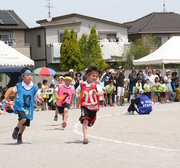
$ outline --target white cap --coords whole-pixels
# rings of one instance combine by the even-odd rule
[[[119,66],[119,69],[122,69],[122,66]]]
[[[74,72],[73,69],[70,69],[69,72]]]
[[[87,69],[86,67],[85,71],[89,70]]]
[[[170,72],[169,68],[168,70],[167,68],[166,72]]]
[[[114,70],[113,71],[112,69],[111,74],[116,74]]]
[[[64,77],[60,75],[58,78],[58,79],[62,78],[60,79],[64,79]]]
[[[141,89],[139,89],[138,92],[138,94],[142,94],[144,91]]]

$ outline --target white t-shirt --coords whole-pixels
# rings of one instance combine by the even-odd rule
[[[147,79],[149,79],[149,83],[150,87],[152,87],[154,83],[154,76],[153,78],[151,74],[150,78],[148,75]]]
[[[171,83],[171,78],[168,78],[168,76],[165,76],[164,79],[164,81],[168,79],[168,81],[166,82]]]
[[[34,85],[32,81],[28,84],[30,85],[27,85],[23,82],[25,81],[22,81],[22,85],[26,90],[30,90],[33,86]],[[15,85],[13,88],[13,92],[17,93],[16,95],[18,98],[17,88]],[[41,94],[39,90],[39,88],[35,95],[36,97],[40,95]]]
[[[97,83],[96,88],[98,92],[103,92],[103,91],[100,85],[98,84]],[[83,84],[85,84],[86,87],[89,87],[95,83],[96,82],[88,84],[87,81],[84,81]],[[81,86],[80,84],[76,90],[76,91],[79,95],[81,92]]]

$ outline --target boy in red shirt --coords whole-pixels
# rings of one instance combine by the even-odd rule
[[[87,76],[88,80],[80,84],[76,90],[76,96],[81,100],[80,105],[81,103],[81,115],[79,119],[82,124],[82,126],[84,137],[83,144],[88,144],[87,133],[87,126],[91,127],[94,123],[96,119],[96,114],[99,109],[99,96],[103,96],[103,92],[102,89],[98,83],[96,82],[98,77],[99,77],[100,72],[98,68],[96,67],[89,67],[87,71]],[[82,97],[80,97],[81,90],[82,91],[84,91],[84,93]]]

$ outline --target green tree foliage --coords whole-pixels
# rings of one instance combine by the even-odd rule
[[[66,28],[64,32],[63,38],[63,42],[61,46],[60,68],[63,71],[67,71],[72,68],[76,71],[80,70],[84,70],[84,63],[83,59],[80,54],[77,40],[74,29],[72,27],[70,34],[68,33],[68,29]]]
[[[136,60],[141,58],[151,53],[157,49],[157,48],[161,46],[159,45],[155,46],[154,44],[155,38],[150,38],[145,40],[141,38],[137,40],[136,43],[131,43],[129,51],[126,54],[126,61],[124,61],[124,63],[127,67],[129,70],[129,68],[131,69],[133,65],[132,61],[133,59]]]
[[[69,39],[70,39],[67,27],[66,27],[64,31],[63,37],[63,41],[60,49],[60,56],[61,54],[60,61],[60,70],[63,71],[68,71],[69,69],[69,67],[67,65],[69,58]]]
[[[101,49],[98,40],[98,36],[97,36],[95,27],[93,26],[90,33],[89,38],[87,35],[83,34],[79,41],[79,45],[81,56],[84,58],[85,64],[87,67],[92,66],[97,66],[100,70],[104,70],[107,66],[107,65],[104,60],[101,53]]]
[[[3,77],[1,73],[0,76],[0,83],[3,79]]]

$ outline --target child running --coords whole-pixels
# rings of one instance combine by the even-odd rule
[[[16,94],[14,107],[14,111],[19,117],[19,121],[17,125],[14,129],[12,136],[13,139],[17,139],[17,143],[22,143],[22,135],[27,125],[28,127],[30,126],[30,122],[33,118],[34,110],[34,96],[36,96],[43,102],[44,100],[38,91],[38,86],[32,82],[32,71],[30,68],[26,67],[22,69],[20,73],[21,73],[22,82],[17,83],[14,87],[12,91],[8,93],[7,97],[4,99],[8,100],[7,99],[14,91]]]
[[[58,78],[58,84],[63,84],[64,80],[64,76],[62,75],[61,74]],[[56,107],[54,119],[54,121],[57,121],[58,119],[58,111],[57,107]],[[54,92],[53,95],[53,104],[56,104],[56,97]],[[57,86],[56,84],[55,89]]]
[[[63,114],[64,112],[64,116],[62,124],[62,128],[65,128],[67,124],[68,112],[69,109],[71,104],[72,104],[72,100],[74,89],[75,88],[71,86],[72,80],[71,76],[69,74],[65,74],[67,75],[64,75],[64,80],[63,84],[58,84],[56,88],[55,87],[56,103],[59,114]]]
[[[94,123],[96,119],[96,114],[99,109],[99,96],[103,96],[103,92],[101,87],[100,86],[96,81],[100,73],[100,70],[96,67],[89,67],[87,71],[87,81],[84,82],[80,84],[76,90],[76,95],[78,99],[82,101],[80,102],[81,106],[81,115],[79,119],[82,125],[83,132],[84,136],[83,144],[88,144],[87,133],[87,126],[91,127]],[[80,97],[81,90],[82,91],[84,91],[84,93],[82,97]]]

